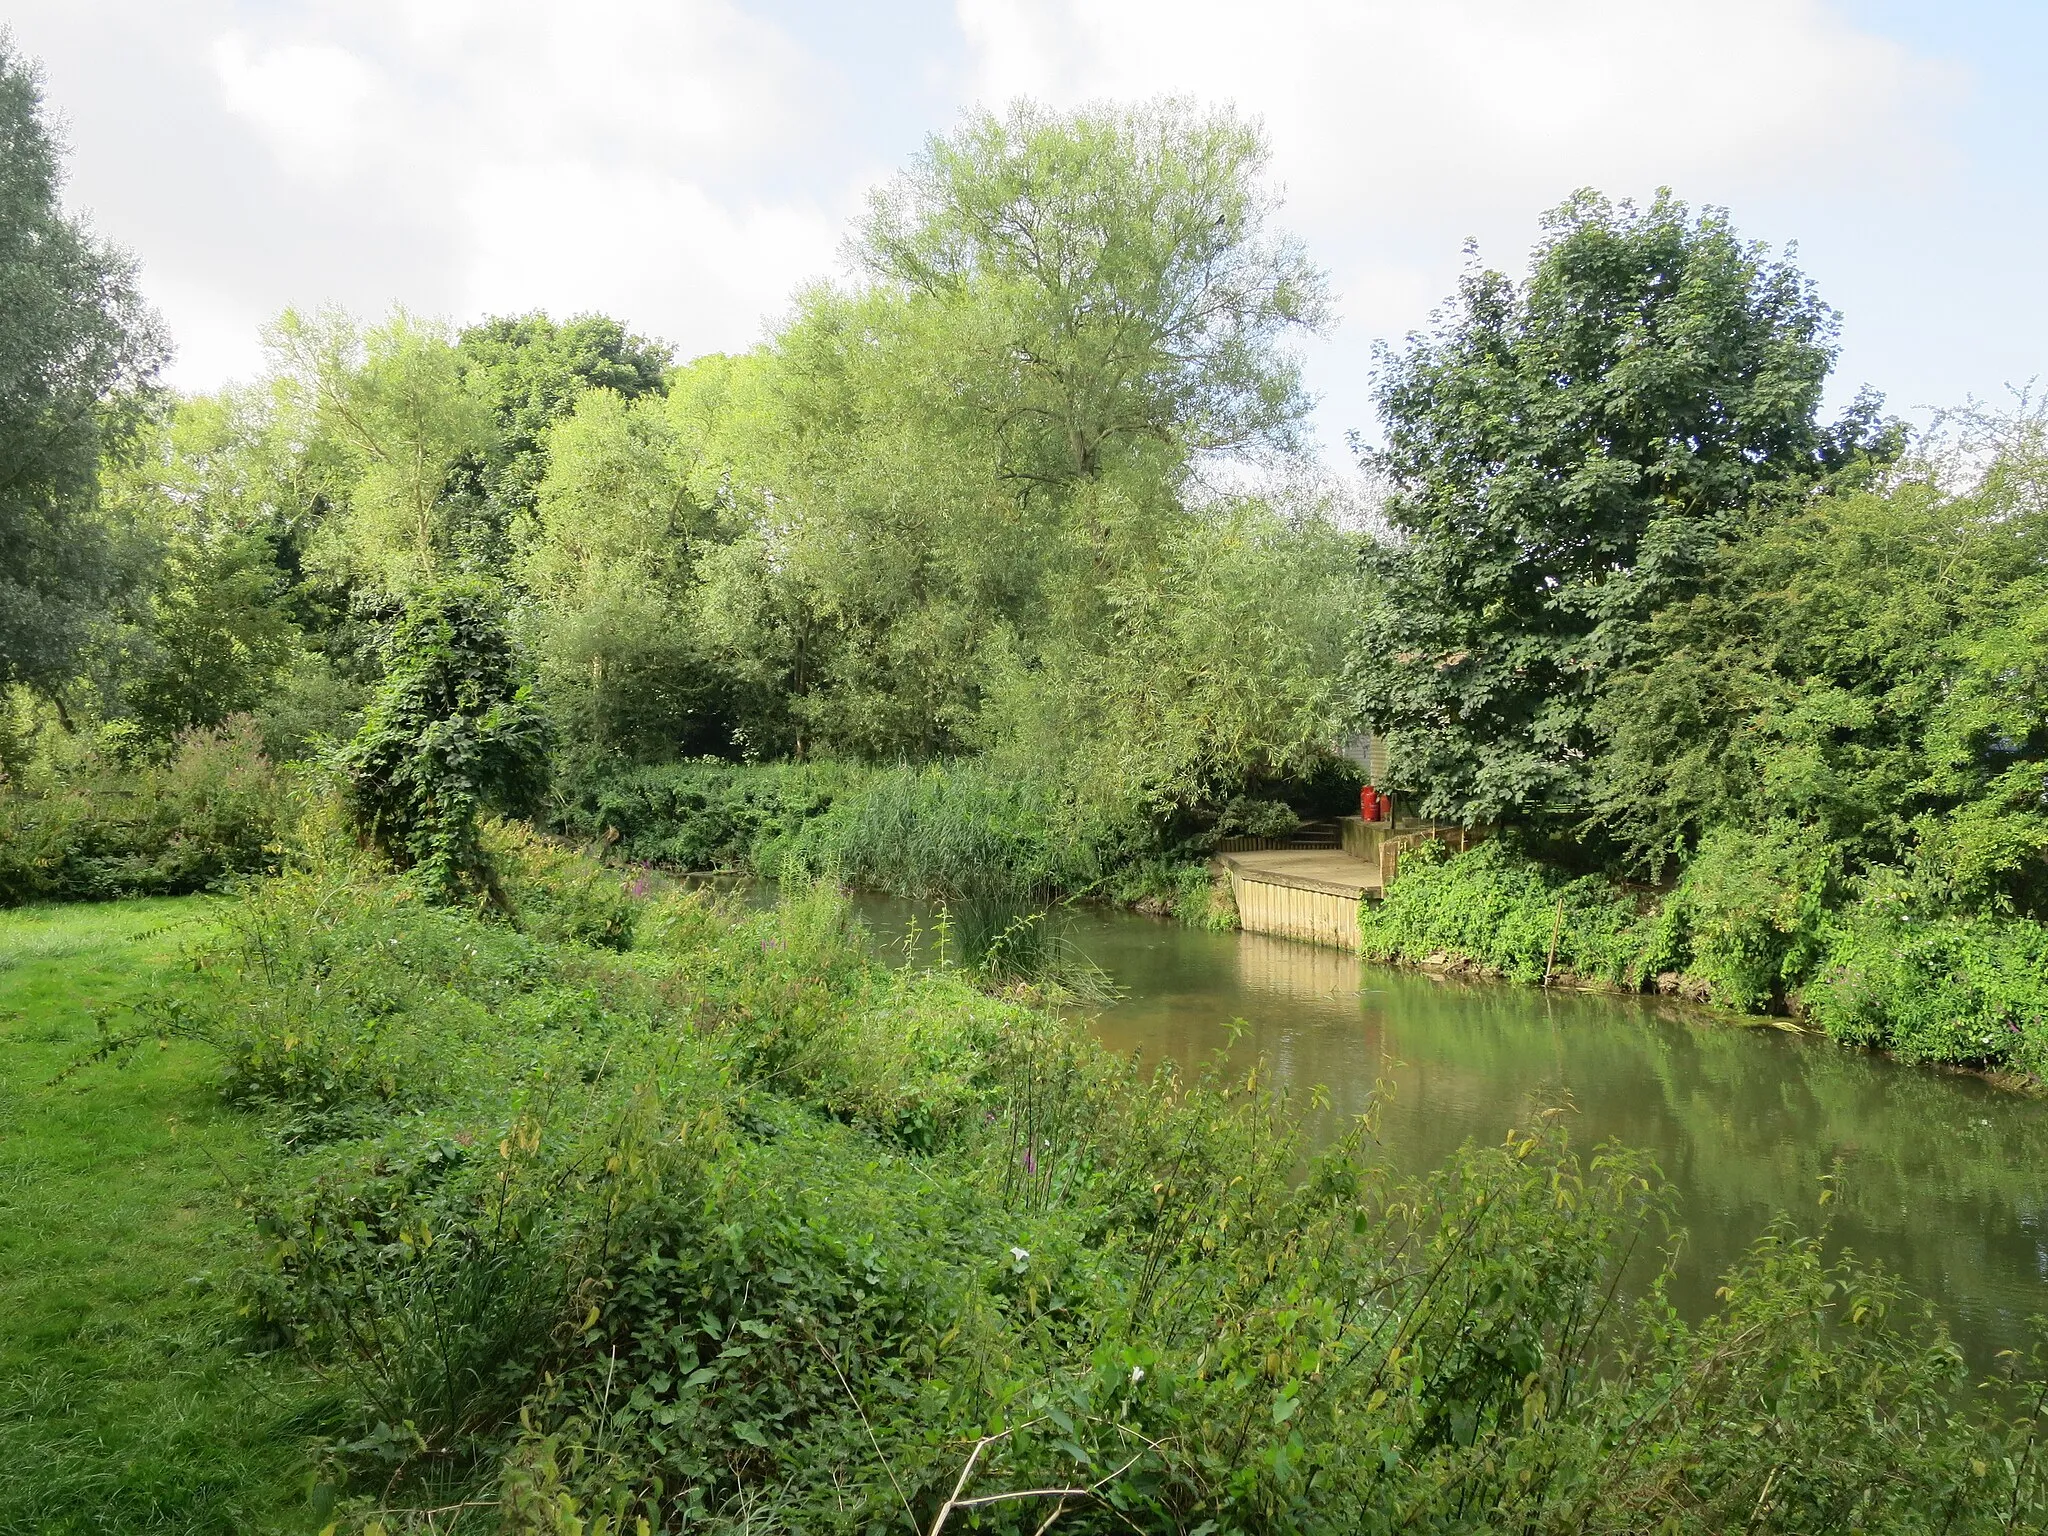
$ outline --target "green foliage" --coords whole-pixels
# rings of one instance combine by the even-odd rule
[[[1101,829],[1060,812],[1052,787],[984,759],[876,771],[851,792],[840,794],[793,847],[786,866],[835,876],[853,885],[932,901],[945,907],[965,956],[1003,978],[1049,977],[1062,969],[1060,935],[1045,913],[1057,899],[1096,888],[1105,868]]]
[[[71,762],[39,764],[19,781],[0,784],[0,906],[54,900],[99,900],[128,895],[163,895],[220,888],[234,876],[273,869],[292,817],[286,785],[263,754],[260,732],[249,716],[236,716],[216,728],[180,733],[163,760],[125,761],[113,748],[79,749]]]
[[[1761,513],[1713,555],[1706,591],[1657,615],[1647,657],[1613,682],[1599,712],[1606,743],[1594,775],[1597,823],[1647,866],[1683,854],[1713,824],[1783,818],[1813,824],[1852,861],[1897,862],[1912,846],[1917,816],[1947,813],[2032,756],[2025,672],[1997,658],[2021,637],[2013,620],[2027,611],[2043,549],[2043,523],[2030,510],[2040,460],[2022,455],[1965,493],[1945,492],[1921,465],[1884,490],[1828,495],[1790,511]],[[1979,890],[1991,871],[1964,877]]]
[[[854,793],[838,796],[801,845],[802,856],[819,869],[834,871],[855,885],[911,896],[938,899],[1025,899],[1086,888],[1097,875],[1090,848],[1070,832],[1050,799],[1050,786],[1003,771],[1002,766],[978,759],[947,764],[883,770],[870,774]]]
[[[731,534],[694,492],[695,459],[664,398],[648,395],[633,403],[607,389],[591,389],[548,435],[549,468],[538,486],[535,515],[522,529],[517,572],[536,601],[527,622],[538,670],[538,692],[570,757],[582,758],[569,771],[587,773],[597,764],[640,763],[729,749],[734,730],[729,697],[734,688],[697,611],[699,557]]]
[[[1830,934],[1826,955],[1801,995],[1806,1013],[1837,1040],[1889,1050],[1903,1059],[2002,1068],[2048,1077],[2048,932],[2037,923],[1989,915],[1958,915],[1931,909],[1907,887],[1880,879],[1841,915]]]
[[[1380,902],[1361,903],[1362,950],[1369,958],[1433,963],[1464,962],[1516,981],[1537,983],[1553,972],[1636,990],[1675,961],[1674,934],[1655,904],[1633,899],[1599,874],[1570,879],[1502,842],[1489,842],[1463,854],[1450,854],[1437,842],[1402,851],[1400,875]]]
[[[1685,933],[1687,969],[1719,1004],[1756,1012],[1777,1001],[1819,960],[1830,899],[1839,884],[1838,858],[1811,827],[1778,824],[1756,833],[1733,827],[1717,827],[1706,835],[1666,907],[1670,921]]]
[[[857,249],[868,270],[889,285],[942,303],[971,295],[994,309],[995,330],[982,339],[1006,353],[998,369],[983,376],[973,403],[997,428],[1002,475],[1047,486],[1100,474],[1117,456],[1150,454],[1162,440],[1184,451],[1289,446],[1305,406],[1296,366],[1277,346],[1290,331],[1319,326],[1328,316],[1323,280],[1294,243],[1269,231],[1276,200],[1259,186],[1269,153],[1258,130],[1227,111],[1200,113],[1183,101],[1132,108],[1094,108],[1063,116],[1021,102],[1002,118],[978,113],[948,138],[932,138],[913,170],[876,195]]]
[[[359,733],[338,755],[358,825],[369,842],[401,869],[415,870],[427,889],[449,900],[493,887],[492,873],[479,838],[478,821],[485,809],[522,809],[536,800],[544,773],[545,729],[519,676],[518,658],[496,612],[495,595],[481,582],[465,578],[425,590],[411,604],[391,643],[386,678],[372,698]]]
[[[993,680],[1027,674],[1053,652],[1107,656],[1120,641],[1104,591],[1119,580],[1133,602],[1165,536],[1199,524],[1182,492],[1201,455],[1287,452],[1307,404],[1285,338],[1322,320],[1321,281],[1289,241],[1273,232],[1260,138],[1236,118],[1169,105],[1055,115],[1022,105],[1002,119],[975,116],[878,197],[855,243],[866,285],[809,290],[766,352],[733,368],[686,414],[701,421],[709,478],[752,527],[706,570],[713,629],[785,697],[782,741],[761,720],[749,744],[883,760],[954,755],[1001,731],[984,717]]]
[[[991,706],[998,757],[1021,761],[1034,776],[1064,779],[1072,796],[1086,803],[1140,813],[1164,828],[1180,830],[1217,822],[1233,804],[1282,794],[1317,776],[1345,711],[1340,696],[1345,652],[1365,590],[1357,575],[1359,541],[1342,533],[1313,506],[1292,517],[1261,503],[1224,503],[1170,523],[1157,534],[1157,552],[1103,582],[1096,596],[1105,613],[1099,629],[1077,628],[1080,645],[1050,645],[1043,665],[1000,673]]]
[[[1991,1531],[2040,1518],[2036,1381],[2014,1383],[2020,1416],[1962,1393],[1956,1349],[1895,1285],[1780,1229],[1730,1274],[1712,1315],[1683,1323],[1661,1301],[1668,1196],[1641,1160],[1611,1148],[1579,1156],[1548,1126],[1405,1181],[1372,1160],[1363,1133],[1309,1158],[1292,1107],[1257,1081],[1142,1079],[1063,1021],[975,991],[956,974],[877,966],[828,889],[752,914],[683,892],[647,909],[629,956],[533,944],[471,914],[422,911],[403,888],[300,877],[257,895],[235,943],[207,963],[191,1017],[267,1039],[281,1060],[313,1019],[380,1030],[389,1061],[415,1054],[433,1087],[396,1114],[374,1075],[343,1083],[324,1143],[303,1141],[249,1197],[267,1252],[243,1282],[253,1317],[329,1375],[348,1407],[325,1471],[346,1523],[423,1529],[460,1503],[526,1530],[608,1515],[657,1528],[929,1531],[941,1515],[1030,1531],[1056,1510],[1077,1530],[1346,1530],[1725,1531],[1767,1503],[1793,1528]]]
[[[1722,212],[1694,216],[1666,192],[1644,210],[1582,192],[1550,214],[1527,281],[1475,269],[1437,332],[1384,357],[1379,399],[1388,442],[1375,461],[1393,485],[1386,516],[1405,540],[1385,554],[1386,601],[1370,613],[1354,676],[1362,712],[1387,734],[1396,787],[1419,795],[1421,810],[1469,823],[1578,815],[1600,735],[1593,715],[1607,681],[1637,658],[1651,613],[1696,591],[1715,542],[1757,495],[1814,481],[1867,449],[1896,451],[1863,401],[1831,432],[1814,420],[1832,351],[1834,317],[1792,265],[1737,239]]]
[[[457,342],[458,365],[464,385],[489,410],[493,429],[482,455],[482,491],[487,503],[483,517],[493,540],[506,540],[519,519],[532,511],[537,489],[552,463],[548,440],[552,427],[570,413],[588,390],[603,390],[627,399],[660,394],[671,351],[666,347],[630,333],[620,322],[601,315],[581,315],[559,323],[538,312],[520,316],[495,316],[462,330]]]
[[[536,835],[525,823],[498,821],[485,824],[482,839],[490,865],[497,875],[512,918],[520,930],[548,943],[588,945],[609,950],[630,949],[640,914],[633,892],[644,895],[650,884],[645,874],[628,879],[593,859]]]
[[[668,369],[668,353],[606,317],[495,316],[461,332],[400,309],[371,325],[337,311],[286,311],[265,333],[271,367],[257,385],[176,403],[139,457],[106,470],[128,593],[72,685],[86,723],[129,719],[154,736],[250,710],[281,759],[357,733],[408,602],[463,574],[488,582],[532,667],[533,704],[549,723],[556,775],[577,784],[701,754],[919,762],[989,751],[1142,844],[1202,833],[1232,798],[1276,798],[1324,769],[1342,705],[1332,681],[1358,594],[1355,539],[1336,532],[1323,496],[1214,497],[1196,474],[1208,462],[1287,464],[1308,404],[1288,342],[1328,319],[1322,279],[1278,225],[1261,134],[1236,116],[1165,101],[1146,107],[973,116],[878,195],[854,236],[855,281],[807,290],[763,348]]]
[[[0,34],[0,291],[7,295],[5,332],[0,332],[0,456],[8,466],[0,490],[0,687],[23,682],[51,694],[70,681],[75,658],[121,573],[111,540],[97,513],[97,474],[103,453],[119,448],[168,350],[160,325],[139,294],[133,260],[63,211],[61,148],[44,113],[39,71],[17,51],[11,35]]]
[[[460,569],[478,536],[473,504],[447,493],[451,474],[465,460],[483,451],[491,424],[486,404],[462,386],[460,359],[445,326],[414,317],[400,308],[384,324],[364,330],[339,309],[306,316],[288,309],[264,333],[281,402],[307,437],[319,439],[335,460],[337,504],[326,511],[311,548],[315,563],[342,577],[362,580],[387,593],[405,596]]]
[[[1997,594],[1991,614],[1956,638],[1948,648],[1956,664],[1928,730],[1929,789],[1949,814],[1924,816],[1915,826],[1915,855],[1922,881],[1939,886],[1948,902],[1963,909],[1999,911],[2048,921],[2048,659],[2048,593],[2038,572],[2031,570]],[[2029,542],[2038,545],[2047,534],[2030,527]]]
[[[307,1434],[322,1424],[333,1399],[301,1363],[279,1355],[253,1356],[235,1308],[233,1276],[247,1255],[248,1219],[233,1197],[268,1161],[262,1126],[221,1103],[216,1058],[183,1043],[148,1050],[119,1071],[81,1080],[62,1071],[94,1042],[95,1018],[187,991],[193,980],[187,952],[206,941],[218,902],[193,898],[30,908],[0,913],[0,1316],[0,1530],[25,1536],[92,1536],[111,1531],[170,1536],[302,1528]]]
[[[606,842],[622,859],[690,871],[744,869],[775,879],[782,873],[788,855],[809,822],[828,811],[835,799],[866,780],[867,770],[831,761],[742,765],[708,759],[655,766],[557,783],[553,825],[581,839]]]

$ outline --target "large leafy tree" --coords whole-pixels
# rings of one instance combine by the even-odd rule
[[[1966,904],[2048,911],[2048,670],[2039,661],[2048,627],[2048,518],[2041,513],[2048,459],[2038,428],[1993,446],[1988,472],[1964,482],[1926,462],[1904,465],[1877,487],[1764,510],[1714,553],[1702,591],[1657,613],[1643,657],[1609,686],[1598,707],[1604,745],[1593,778],[1592,808],[1604,830],[1650,870],[1686,853],[1720,825],[1794,824],[1810,828],[1852,870],[1890,861],[1917,864],[1927,892]]]
[[[292,512],[274,470],[276,455],[245,391],[179,400],[139,433],[132,450],[102,469],[101,495],[110,519],[124,530],[146,576],[95,644],[92,670],[102,679],[101,709],[133,720],[147,735],[165,741],[190,728],[217,726],[230,715],[260,710],[302,654],[300,632],[284,599],[285,572],[279,557]]]
[[[1288,453],[1308,405],[1288,341],[1326,315],[1322,277],[1275,227],[1260,133],[1233,115],[1169,103],[1058,114],[1025,104],[932,141],[908,174],[879,193],[852,246],[862,286],[808,292],[766,356],[757,408],[738,413],[723,434],[738,485],[757,487],[762,558],[717,561],[723,611],[802,615],[806,636],[776,650],[802,658],[803,693],[792,702],[802,739],[869,756],[945,752],[975,741],[988,678],[1004,655],[1032,664],[1048,635],[1107,632],[1104,578],[1158,555],[1159,535],[1179,518],[1190,469],[1206,456]],[[782,589],[744,602],[740,576],[758,576]]]
[[[167,351],[160,325],[138,295],[134,263],[61,208],[61,148],[43,114],[39,74],[0,31],[0,684],[24,683],[54,696],[69,676],[75,657],[121,568],[97,517],[98,471],[103,454],[130,426]]]
[[[451,493],[450,476],[460,462],[485,448],[491,431],[488,410],[464,385],[453,341],[443,326],[398,310],[380,325],[365,330],[339,309],[308,315],[288,310],[265,331],[282,410],[298,421],[301,437],[339,459],[334,502],[312,543],[317,564],[400,598],[443,579],[460,566],[467,503]]]
[[[461,331],[457,347],[458,367],[467,388],[487,409],[492,427],[486,445],[465,468],[474,478],[487,540],[508,550],[517,521],[531,513],[549,462],[546,443],[550,428],[570,414],[585,391],[602,388],[628,401],[661,393],[672,354],[667,347],[631,333],[619,321],[603,315],[580,315],[560,323],[539,312],[518,316],[494,316]]]
[[[672,418],[668,398],[650,394],[632,402],[607,388],[590,389],[545,439],[548,461],[515,570],[531,601],[526,620],[538,664],[540,693],[556,723],[566,758],[639,761],[725,750],[732,743],[722,707],[719,669],[709,660],[696,611],[697,561],[720,534],[715,513],[693,489],[694,460],[688,438]]]
[[[1088,109],[1065,116],[1022,102],[1003,117],[980,113],[947,138],[933,140],[909,173],[878,193],[855,250],[865,269],[887,286],[948,304],[972,296],[990,321],[972,341],[972,399],[991,418],[1005,474],[1029,485],[1099,474],[1120,454],[1163,447],[1176,458],[1195,452],[1290,448],[1307,405],[1294,357],[1279,344],[1290,332],[1322,324],[1329,307],[1321,275],[1271,221],[1277,202],[1262,180],[1269,153],[1258,129],[1227,111],[1199,112],[1183,101],[1169,100],[1140,107]]]
[[[1815,483],[1888,440],[1867,398],[1830,430],[1816,416],[1833,353],[1835,318],[1792,262],[1739,238],[1718,210],[1696,216],[1666,192],[1644,209],[1581,192],[1547,216],[1530,277],[1519,283],[1487,269],[1470,273],[1432,331],[1382,355],[1379,395],[1387,442],[1372,458],[1390,482],[1384,601],[1372,611],[1354,673],[1363,714],[1387,737],[1396,787],[1418,793],[1425,811],[1471,821],[1578,817],[1602,738],[1595,710],[1606,684],[1638,655],[1652,613],[1697,588],[1708,557],[1744,507]]]

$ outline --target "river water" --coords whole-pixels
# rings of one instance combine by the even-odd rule
[[[1112,1049],[1195,1067],[1224,1049],[1239,1069],[1262,1058],[1326,1135],[1376,1104],[1384,1155],[1405,1171],[1429,1170],[1467,1140],[1493,1144],[1544,1107],[1563,1106],[1581,1149],[1611,1138],[1651,1153],[1677,1190],[1685,1235],[1673,1296],[1693,1316],[1707,1308],[1722,1273],[1782,1210],[1810,1231],[1827,1218],[1834,1246],[1888,1266],[1937,1306],[1977,1371],[1989,1370],[1997,1350],[2023,1342],[2027,1315],[2048,1312],[2048,1103],[2019,1097],[1970,1076],[1918,1068],[1686,1005],[1435,977],[1292,941],[1239,933],[1208,933],[1134,914],[1083,908],[1069,918],[1071,940],[1115,981],[1123,996],[1098,1012],[1093,1028]],[[859,903],[880,944],[895,942],[919,913],[908,904],[864,896]],[[1327,1109],[1307,1108],[1310,1088],[1327,1092]],[[1823,1179],[1833,1174],[1835,1196],[1821,1209]]]

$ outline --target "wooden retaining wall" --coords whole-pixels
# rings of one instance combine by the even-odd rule
[[[1229,874],[1241,929],[1356,952],[1360,949],[1359,922],[1361,901],[1378,899],[1397,877],[1403,853],[1429,840],[1444,841],[1460,852],[1486,838],[1486,830],[1411,823],[1397,831],[1392,822],[1370,823],[1346,817],[1341,825],[1341,849],[1231,849],[1220,852],[1218,861]]]
[[[1360,894],[1344,894],[1333,888],[1310,889],[1305,882],[1271,883],[1233,868],[1229,873],[1241,927],[1248,932],[1274,935],[1355,951],[1360,948],[1359,921]]]

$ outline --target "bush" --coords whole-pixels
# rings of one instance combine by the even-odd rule
[[[48,768],[25,784],[0,784],[0,905],[45,900],[92,900],[134,895],[168,895],[219,888],[233,876],[276,868],[278,844],[291,818],[287,785],[263,755],[260,731],[248,716],[234,716],[218,728],[187,731],[178,737],[167,760],[125,762],[110,749],[89,747],[60,769]]]
[[[709,759],[634,769],[557,786],[552,825],[571,836],[608,843],[624,858],[680,870],[748,869],[773,878],[780,871],[784,855],[810,821],[828,811],[838,797],[864,782],[865,771],[834,762],[745,765]]]
[[[1686,867],[1669,907],[1672,922],[1684,932],[1688,971],[1706,986],[1713,1001],[1744,1011],[1761,1011],[1811,970],[1820,955],[1829,897],[1838,881],[1837,861],[1815,828],[1778,824],[1759,834],[1730,826],[1709,830]]]
[[[1877,881],[1832,926],[1824,960],[1801,996],[1807,1014],[1837,1040],[1889,1050],[1903,1059],[2014,1069],[2048,1077],[2048,928],[2020,919],[1926,912],[1905,887],[1891,882]]]
[[[1368,959],[1422,961],[1438,957],[1457,958],[1518,982],[1538,982],[1550,971],[1634,990],[1672,963],[1675,952],[1673,929],[1653,903],[1637,900],[1598,875],[1569,879],[1502,842],[1489,842],[1463,854],[1451,854],[1440,843],[1426,843],[1402,855],[1400,877],[1377,903],[1361,903],[1361,944]]]
[[[497,877],[512,920],[522,930],[544,941],[579,944],[620,951],[631,948],[641,913],[631,887],[647,885],[645,875],[624,877],[591,858],[543,839],[525,824],[492,819],[480,830],[480,847]]]

